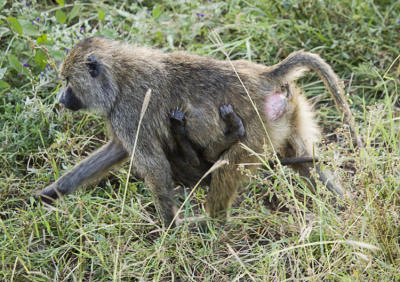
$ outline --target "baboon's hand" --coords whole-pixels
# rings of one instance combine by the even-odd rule
[[[226,104],[228,105],[224,105],[220,106],[219,111],[220,109],[220,114],[222,118],[224,121],[229,120],[231,120],[234,114],[233,109],[231,104]]]
[[[178,124],[183,126],[184,122],[184,112],[179,110],[180,109],[175,109],[171,111],[170,117],[171,121]]]
[[[48,186],[40,192],[35,195],[36,200],[37,199],[39,199],[43,202],[48,204],[52,204],[58,197],[59,199],[59,195],[57,192],[56,186],[54,182],[53,184],[52,184]]]

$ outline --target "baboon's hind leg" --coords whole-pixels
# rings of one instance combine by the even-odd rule
[[[319,139],[320,133],[319,128],[314,119],[311,107],[304,97],[300,95],[294,95],[293,98],[297,101],[294,101],[297,107],[292,131],[287,141],[288,143],[284,157],[318,157],[315,152],[316,150],[316,145]],[[331,172],[326,169],[322,170],[319,164],[307,162],[308,163],[300,163],[291,166],[301,175],[309,179],[315,188],[315,179],[313,179],[310,170],[315,167],[317,175],[317,179],[323,183],[330,191],[340,196],[344,195],[344,191],[340,184],[335,180]]]
[[[232,165],[228,165],[219,169],[212,173],[210,188],[207,196],[206,209],[209,215],[214,218],[220,218],[226,220],[228,214],[228,210],[231,206],[236,196],[240,177]]]
[[[315,164],[308,162],[306,163],[302,163],[291,165],[291,167],[297,171],[301,176],[305,177],[310,180],[313,186],[315,187],[316,183],[311,174],[311,169],[315,167],[318,176],[318,180],[322,182],[330,191],[342,197],[345,192],[339,182],[335,180],[333,174],[327,169],[322,170],[319,164]],[[287,151],[287,157],[313,157],[313,153],[311,148],[307,148],[306,144],[303,140],[302,137],[294,133],[289,140],[289,147]]]

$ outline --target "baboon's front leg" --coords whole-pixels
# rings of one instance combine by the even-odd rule
[[[174,218],[175,214],[174,210],[177,210],[176,205],[173,200],[171,191],[172,185],[172,180],[170,176],[156,173],[155,174],[149,175],[145,177],[145,182],[147,186],[151,189],[153,196],[156,209],[161,219],[162,223],[165,227],[169,227]],[[172,224],[173,227],[176,224]]]
[[[144,175],[145,184],[152,190],[155,206],[165,228],[168,227],[171,223],[175,215],[176,206],[173,199],[173,195],[172,191],[173,187],[172,173],[170,165],[162,151],[158,151],[154,148],[153,152],[145,155],[147,156],[142,159],[138,158],[135,165],[141,170]]]
[[[50,203],[59,197],[59,195],[63,195],[74,192],[78,187],[100,177],[108,171],[115,165],[124,160],[129,155],[118,140],[113,140],[96,151],[86,159],[82,161],[68,172],[65,174],[54,183],[48,186],[37,195],[45,202]]]

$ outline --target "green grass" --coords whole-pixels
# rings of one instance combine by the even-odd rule
[[[400,1],[328,1],[238,1],[72,1],[28,1],[0,1],[0,280],[11,281],[83,280],[88,281],[144,279],[149,280],[217,281],[246,280],[358,280],[393,281],[400,280],[400,106],[399,98]],[[210,233],[202,234],[186,223],[166,233],[162,230],[152,202],[151,194],[141,182],[131,178],[125,203],[122,198],[129,169],[126,165],[104,180],[58,202],[55,208],[25,206],[22,201],[54,180],[106,140],[102,119],[88,113],[73,113],[63,110],[55,100],[61,83],[54,70],[65,55],[65,50],[84,37],[97,34],[169,51],[180,50],[225,59],[224,55],[212,41],[211,30],[217,31],[232,59],[246,59],[269,65],[276,63],[293,51],[301,49],[318,53],[329,62],[345,83],[349,101],[361,135],[366,144],[366,150],[352,150],[347,127],[343,126],[330,96],[315,75],[299,81],[309,98],[314,100],[325,138],[321,144],[322,158],[339,177],[351,197],[339,201],[342,210],[332,203],[332,196],[319,184],[317,195],[311,194],[297,175],[290,170],[265,171],[251,177],[251,184],[243,188],[232,211],[233,217],[225,226],[215,222]],[[198,214],[207,192],[199,188],[190,204],[183,207],[186,216]],[[279,211],[268,201],[273,194],[286,209]]]

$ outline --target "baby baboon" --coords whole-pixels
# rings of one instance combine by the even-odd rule
[[[204,149],[197,146],[186,136],[185,127],[184,113],[178,109],[174,109],[171,113],[170,117],[171,121],[171,130],[177,145],[175,150],[168,159],[172,164],[174,179],[188,186],[193,186],[201,178],[224,151],[244,137],[245,133],[244,127],[242,121],[233,110],[232,106],[229,104],[220,107],[220,115],[226,125],[225,134],[221,140],[209,146],[211,150],[205,151]],[[274,115],[274,119],[285,113],[287,102],[280,98],[274,98],[272,102],[265,105],[271,109],[270,112]],[[279,158],[280,165],[293,165],[303,163],[311,163],[319,161],[316,157],[296,157],[292,158]],[[211,179],[209,176],[202,181],[208,185]],[[275,161],[269,161],[270,167],[275,165]]]
[[[204,152],[212,151],[212,146],[227,137],[224,131],[226,125],[219,112],[219,105],[231,104],[242,121],[246,133],[240,142],[258,153],[264,152],[263,144],[283,157],[313,157],[314,146],[318,139],[319,131],[309,104],[294,86],[293,81],[302,75],[302,70],[311,69],[317,72],[324,81],[340,110],[344,110],[350,120],[352,116],[344,100],[340,81],[329,66],[317,55],[301,51],[293,53],[279,64],[269,67],[245,61],[235,61],[231,63],[179,52],[166,54],[158,50],[134,47],[117,41],[94,37],[83,40],[70,50],[61,68],[61,75],[68,82],[60,100],[66,107],[75,110],[84,109],[97,111],[103,115],[107,122],[111,141],[84,160],[39,194],[44,198],[52,200],[58,196],[72,192],[79,186],[99,177],[115,165],[123,161],[132,153],[143,99],[148,89],[152,89],[152,95],[141,126],[133,163],[135,174],[143,178],[148,187],[152,190],[156,207],[164,224],[168,225],[174,217],[173,207],[174,203],[170,192],[173,187],[175,165],[172,161],[178,145],[172,133],[170,115],[171,109],[178,107],[185,113],[185,134],[195,147],[204,148]],[[247,178],[235,169],[238,163],[258,163],[257,158],[236,142],[218,157],[229,160],[229,164],[212,172],[206,207],[212,217],[220,216],[225,217],[239,185]],[[311,164],[295,164],[295,168],[303,175],[309,177]],[[282,113],[275,113],[268,108],[268,104],[277,105],[283,109]],[[339,194],[343,193],[341,187],[327,180]],[[290,96],[282,91],[281,86],[288,84]],[[318,170],[321,179],[326,180],[326,175]],[[262,121],[256,113],[256,109],[260,114]]]
[[[172,135],[176,142],[176,149],[168,158],[172,164],[174,179],[188,186],[194,185],[207,171],[211,167],[213,163],[217,161],[222,152],[223,152],[244,137],[245,131],[242,121],[233,110],[232,106],[228,104],[219,107],[220,115],[226,126],[224,130],[224,134],[217,140],[207,148],[200,148],[190,141],[185,132],[185,126],[184,113],[177,109],[173,110],[170,117],[171,121],[171,127]],[[204,181],[205,183],[209,184],[210,177],[206,177]]]

